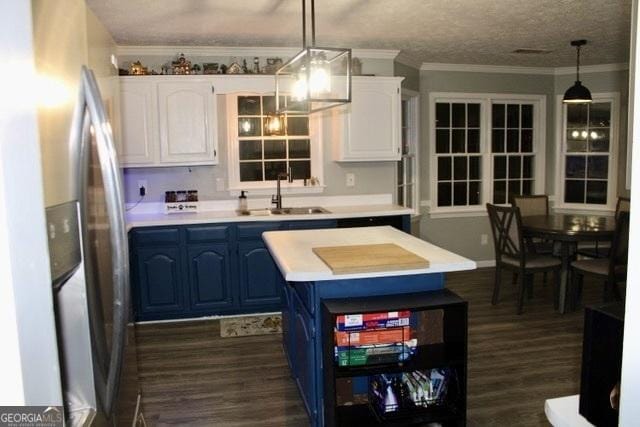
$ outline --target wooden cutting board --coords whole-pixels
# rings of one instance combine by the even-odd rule
[[[429,261],[393,243],[386,244],[372,244],[345,246],[317,247],[311,249],[331,270],[335,274],[348,274],[416,269],[429,268]]]

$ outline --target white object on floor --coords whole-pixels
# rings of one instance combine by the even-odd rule
[[[579,404],[579,395],[574,395],[551,399],[547,399],[545,402],[545,413],[548,420],[554,427],[594,427],[578,412]]]

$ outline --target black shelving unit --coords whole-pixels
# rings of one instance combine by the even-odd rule
[[[324,300],[322,305],[324,418],[326,426],[418,426],[436,422],[444,426],[466,426],[467,336],[467,302],[448,289],[399,295]],[[334,346],[335,342],[333,335],[337,316],[349,314],[362,314],[403,310],[418,313],[433,310],[441,310],[443,320],[432,327],[442,329],[437,332],[442,342],[425,344],[418,341],[415,355],[406,361],[362,366],[338,366],[335,360]],[[358,402],[348,405],[339,405],[337,401],[337,381],[367,377],[379,374],[389,374],[427,370],[445,367],[455,374],[442,404],[427,408],[419,407],[387,414],[383,417],[373,409],[371,402]],[[429,328],[431,325],[417,325],[418,328]]]

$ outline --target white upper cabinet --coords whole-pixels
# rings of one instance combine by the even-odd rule
[[[117,146],[120,163],[124,166],[152,166],[157,160],[156,144],[158,139],[157,116],[155,85],[153,82],[141,80],[121,80],[120,85],[121,136],[122,140]]]
[[[400,149],[401,131],[401,102],[400,85],[403,78],[397,77],[359,77],[353,77],[352,86],[352,102],[344,107],[336,108],[333,113],[334,139],[334,161],[398,161],[401,157]]]
[[[160,162],[164,164],[187,164],[191,165],[206,164],[217,164],[217,118],[215,98],[213,94],[212,84],[193,82],[159,82],[158,87],[158,101],[160,141]]]

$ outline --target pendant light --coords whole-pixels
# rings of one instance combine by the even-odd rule
[[[581,83],[579,75],[580,59],[580,47],[586,45],[587,41],[585,40],[573,40],[570,45],[576,47],[577,55],[576,80],[573,86],[570,87],[564,94],[563,102],[573,104],[588,103],[592,103],[592,97],[590,91]]]
[[[276,71],[276,109],[278,113],[294,113],[309,114],[313,113],[351,102],[351,49],[320,47],[316,46],[315,26],[315,0],[302,0],[302,39],[303,49],[291,59]],[[307,22],[309,18],[311,29],[311,44],[307,45]],[[286,105],[280,105],[281,98],[288,91],[290,96],[287,100]],[[310,1],[310,17],[307,18],[307,1]]]

